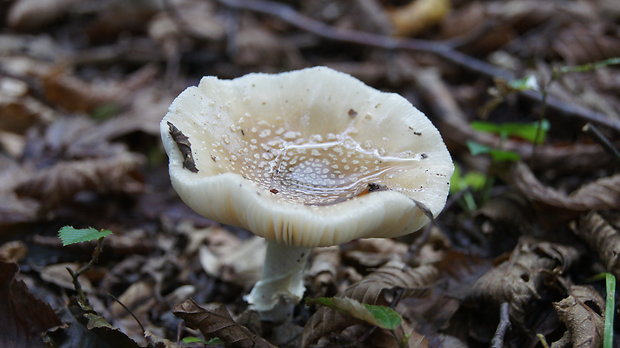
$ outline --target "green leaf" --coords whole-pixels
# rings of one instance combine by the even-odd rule
[[[476,130],[489,133],[497,134],[504,138],[515,136],[533,143],[543,143],[547,133],[550,128],[550,123],[544,119],[539,122],[527,123],[508,123],[498,124],[486,122],[475,121],[471,123],[471,127]]]
[[[605,314],[604,331],[604,335],[603,348],[613,348],[614,324],[615,298],[616,279],[614,275],[610,273],[605,273],[606,287],[606,305]]]
[[[363,304],[356,300],[348,297],[321,297],[313,299],[311,298],[306,299],[306,304],[319,304],[341,312],[376,326],[386,329],[392,330],[398,327],[401,323],[402,319],[399,313],[388,307],[375,305]]]
[[[200,343],[206,345],[219,345],[223,344],[223,341],[219,338],[218,337],[212,338],[207,341],[201,338],[192,336],[189,336],[182,339],[182,343],[187,344],[196,343]]]
[[[474,141],[467,141],[466,143],[469,150],[472,155],[475,156],[482,154],[488,154],[491,152],[492,148]]]
[[[107,236],[113,233],[109,230],[103,230],[99,231],[92,227],[83,229],[78,229],[71,226],[64,226],[59,230],[58,235],[62,242],[64,247],[68,245],[82,242],[86,242],[96,240]]]
[[[450,182],[450,193],[456,193],[464,190],[470,188],[473,190],[479,190],[483,188],[487,180],[487,176],[483,173],[478,172],[474,171],[469,172],[465,175],[463,175],[459,166],[455,164],[455,169]]]
[[[539,91],[540,89],[536,77],[532,75],[530,75],[523,78],[509,81],[508,84],[511,88],[517,91],[523,91],[532,90]]]
[[[398,327],[402,320],[398,312],[389,307],[376,305],[364,304],[364,306],[373,316],[379,324],[375,324],[377,326],[392,330]]]
[[[495,149],[485,145],[478,143],[474,141],[467,141],[467,145],[470,152],[474,156],[482,154],[487,154],[491,155],[492,159],[497,162],[506,161],[516,161],[520,160],[520,156],[518,153],[510,151]]]

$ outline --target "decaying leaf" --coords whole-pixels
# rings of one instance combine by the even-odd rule
[[[377,305],[389,305],[392,299],[388,298],[390,290],[400,289],[402,291],[401,298],[426,295],[427,288],[437,277],[436,268],[428,265],[412,268],[398,261],[392,261],[370,274],[359,282],[353,284],[346,289],[340,296],[350,297],[362,303]],[[357,321],[338,312],[325,308],[319,308],[306,323],[302,339],[302,346],[306,347],[325,335],[357,323]]]
[[[354,260],[359,264],[368,267],[378,267],[386,263],[391,260],[395,260],[402,261],[405,257],[409,247],[405,244],[391,239],[375,238],[356,240],[351,245],[351,249],[346,250],[343,255],[345,258]]]
[[[620,278],[620,231],[608,221],[599,214],[595,212],[591,212],[581,218],[573,229],[575,233],[585,240],[597,253],[605,266],[606,270],[612,273],[618,278]]]
[[[45,347],[41,338],[43,333],[52,328],[62,325],[62,323],[48,304],[34,297],[23,282],[15,278],[18,272],[18,266],[14,263],[10,263],[0,262],[0,346],[5,347]]]
[[[58,263],[49,265],[41,269],[40,274],[41,278],[46,281],[65,289],[73,290],[74,288],[73,280],[67,269],[69,269],[75,273],[81,266],[77,263]],[[82,289],[86,292],[92,292],[93,287],[86,275],[82,275],[78,278]]]
[[[208,246],[202,246],[199,250],[199,258],[204,270],[210,275],[221,278],[222,280],[231,282],[249,288],[259,279],[262,271],[262,264],[255,261],[264,259],[266,251],[266,245],[261,237],[254,237],[231,245],[227,248],[216,248],[212,251]]]
[[[17,262],[23,259],[27,255],[28,249],[25,243],[21,241],[15,240],[17,241],[10,241],[3,243],[0,247],[0,261],[9,263],[13,262]]]
[[[570,211],[585,211],[594,210],[617,209],[620,205],[620,174],[615,175],[599,179],[591,183],[584,185],[577,190],[569,194],[563,193],[553,188],[546,186],[538,180],[527,165],[522,162],[518,162],[513,168],[511,178],[512,182],[521,192],[525,196],[532,201],[554,207],[564,209]]]
[[[585,25],[582,23],[574,22],[558,34],[556,40],[554,40],[552,48],[563,57],[568,64],[581,64],[603,60],[607,58],[620,56],[620,36],[615,32],[600,23],[597,25]]]
[[[561,321],[563,321],[570,335],[572,343],[572,347],[587,348],[596,348],[601,347],[603,340],[603,333],[604,319],[602,313],[604,312],[605,304],[603,299],[592,287],[574,285],[569,288],[569,296],[553,304]]]
[[[227,347],[240,348],[252,347],[255,348],[271,348],[275,347],[259,336],[253,333],[247,328],[235,322],[224,305],[217,305],[212,308],[206,308],[200,307],[194,300],[189,299],[178,305],[173,308],[173,313],[184,320],[189,327],[200,330],[205,337],[209,338],[218,337],[225,343]]]
[[[184,158],[183,164],[183,168],[187,169],[192,172],[197,173],[198,171],[193,158],[191,147],[188,137],[183,134],[179,129],[175,127],[172,123],[168,122],[169,132],[174,141],[177,145]]]
[[[540,298],[540,292],[544,281],[550,277],[557,276],[574,263],[579,255],[577,250],[572,247],[549,242],[535,240],[530,238],[522,238],[508,259],[479,278],[473,287],[469,296],[470,300],[486,303],[492,302],[498,305],[505,302],[510,303],[510,315],[512,320],[523,327],[528,304],[533,300]]]
[[[439,23],[450,10],[451,4],[451,0],[414,0],[408,4],[393,11],[390,15],[397,35],[404,36],[414,36]]]
[[[337,269],[340,265],[340,250],[336,245],[331,247],[317,248],[313,249],[313,254],[311,258],[311,263],[309,268],[305,273],[306,278],[310,278],[310,288],[315,295],[322,296],[332,295],[336,286]]]
[[[63,330],[70,339],[70,344],[74,347],[88,347],[95,346],[103,348],[139,348],[140,346],[121,331],[113,326],[104,318],[88,306],[81,305],[76,301],[72,301],[70,306],[71,313],[66,313],[63,317],[63,321],[69,322],[69,327]],[[58,333],[54,333],[53,337]]]
[[[0,192],[0,226],[5,225],[9,225],[32,221],[37,218],[37,213],[40,207],[39,202],[33,199],[25,198],[19,198],[13,193]]]
[[[40,170],[24,181],[16,187],[16,192],[20,195],[39,199],[47,209],[56,206],[60,203],[72,199],[75,194],[82,191],[90,190],[102,193],[113,192],[135,193],[142,190],[142,183],[140,179],[139,168],[144,160],[142,156],[129,153],[125,153],[109,158],[104,158],[62,162],[52,167]]]
[[[11,27],[22,30],[34,30],[50,24],[62,16],[68,13],[77,0],[20,0],[15,2],[8,12],[8,22]]]

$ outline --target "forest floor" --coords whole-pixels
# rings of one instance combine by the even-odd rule
[[[614,275],[620,278],[620,69],[620,8],[615,0],[563,1],[379,0],[292,1],[208,0],[0,0],[0,346],[5,347],[302,347],[600,347],[620,340]],[[416,233],[395,239],[367,239],[312,251],[305,277],[306,298],[346,296],[365,303],[392,307],[403,319],[390,331],[328,308],[299,303],[291,321],[278,325],[261,321],[243,299],[260,276],[265,243],[247,231],[208,220],[189,209],[172,189],[158,125],[173,99],[188,86],[197,85],[202,76],[237,77],[250,72],[278,72],[322,65],[353,75],[376,89],[400,94],[425,113],[439,129],[457,167],[446,206],[435,222]],[[57,235],[62,226],[103,229],[114,232],[100,241],[63,245]]]

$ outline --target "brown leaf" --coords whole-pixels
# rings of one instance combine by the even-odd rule
[[[188,326],[199,330],[208,338],[218,337],[225,343],[227,347],[240,348],[252,347],[257,348],[271,348],[275,347],[259,336],[253,333],[247,328],[235,322],[232,318],[226,307],[222,305],[218,305],[213,308],[201,308],[194,300],[189,299],[178,305],[173,308],[173,313],[184,320]]]
[[[89,190],[95,191],[100,193],[115,192],[136,193],[142,191],[142,183],[140,179],[139,168],[143,162],[143,156],[130,153],[124,153],[113,157],[61,162],[52,167],[40,170],[17,186],[15,191],[20,195],[38,199],[47,208],[56,207],[59,203],[71,200],[76,193]]]
[[[40,207],[40,205],[35,199],[19,198],[11,192],[8,193],[0,192],[0,226],[9,225],[32,221],[37,218],[37,213]]]
[[[406,5],[398,8],[389,14],[393,23],[396,35],[401,36],[416,36],[427,29],[436,25],[447,15],[450,10],[451,4],[450,0],[443,0],[439,1],[431,0],[416,0],[410,2]]]
[[[611,272],[618,278],[620,278],[620,231],[616,228],[608,221],[596,212],[591,212],[580,219],[577,225],[573,230],[590,245],[591,248],[595,250],[604,264],[607,271]]]
[[[55,112],[28,94],[29,90],[28,85],[23,81],[4,76],[0,84],[0,113],[2,116],[0,119],[0,130],[8,131],[12,134],[23,134],[31,126],[39,122],[51,119]]]
[[[346,250],[343,256],[348,259],[353,260],[359,264],[368,267],[378,267],[386,263],[391,260],[396,260],[400,261],[404,259],[408,249],[408,245],[390,239],[380,238],[371,238],[369,239],[361,239],[354,242],[350,245],[351,249]]]
[[[173,140],[177,145],[184,158],[183,164],[183,168],[187,169],[193,173],[197,173],[198,171],[194,161],[191,148],[191,144],[187,136],[186,136],[177,128],[171,123],[167,122],[169,129],[169,133]]]
[[[519,162],[513,168],[511,178],[512,183],[530,200],[545,205],[569,211],[585,211],[594,210],[617,209],[620,205],[620,174],[599,179],[591,183],[585,185],[568,195],[553,188],[546,186],[538,180],[528,166],[524,162]]]
[[[602,345],[604,319],[602,314],[605,307],[605,303],[603,299],[592,287],[580,286],[575,285],[570,287],[568,297],[553,304],[561,321],[565,324],[570,334],[572,343],[572,347],[587,348],[596,348]]]
[[[10,9],[8,15],[8,24],[13,28],[20,30],[24,30],[28,31],[38,29],[50,24],[70,11],[72,6],[79,1],[75,0],[18,0]]]
[[[6,242],[0,246],[0,262],[17,262],[23,259],[27,255],[28,249],[25,243],[21,241],[15,240],[17,241],[10,241]]]
[[[469,296],[471,300],[484,302],[489,301],[498,305],[505,302],[510,303],[510,314],[513,321],[523,326],[527,310],[526,306],[533,300],[540,297],[540,290],[543,286],[543,282],[551,276],[560,274],[577,260],[578,253],[575,248],[554,243],[539,241],[529,238],[522,238],[511,254],[509,259],[480,277],[473,287]]]
[[[315,296],[330,296],[335,292],[336,284],[337,269],[340,265],[340,249],[336,246],[331,247],[315,248],[311,259],[311,263],[305,274],[306,278],[310,279],[310,284],[309,288]]]
[[[18,266],[13,263],[0,262],[0,346],[5,347],[27,347],[32,348],[41,347],[45,347],[41,339],[41,335],[49,329],[62,325],[62,323],[48,304],[34,297],[23,282],[15,278],[18,272]]]
[[[586,25],[578,22],[574,22],[559,33],[553,42],[552,48],[561,56],[568,65],[582,64],[599,61],[609,58],[620,56],[620,37],[617,32],[608,28],[602,23],[590,24]]]
[[[402,298],[425,295],[427,291],[426,287],[436,279],[437,275],[436,269],[432,266],[422,266],[415,268],[411,268],[398,261],[393,261],[378,269],[360,281],[350,286],[339,296],[350,297],[362,303],[377,305],[389,305],[391,301],[387,295],[390,290],[402,289]],[[313,343],[320,338],[334,331],[340,330],[358,322],[354,319],[327,308],[319,308],[306,323],[302,339],[302,346],[306,347]]]

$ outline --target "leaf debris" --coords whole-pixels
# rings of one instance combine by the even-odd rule
[[[183,157],[183,167],[196,174],[199,171],[194,161],[191,148],[191,144],[187,136],[186,136],[177,128],[170,122],[167,122],[169,129],[169,133],[173,140],[177,145]]]

